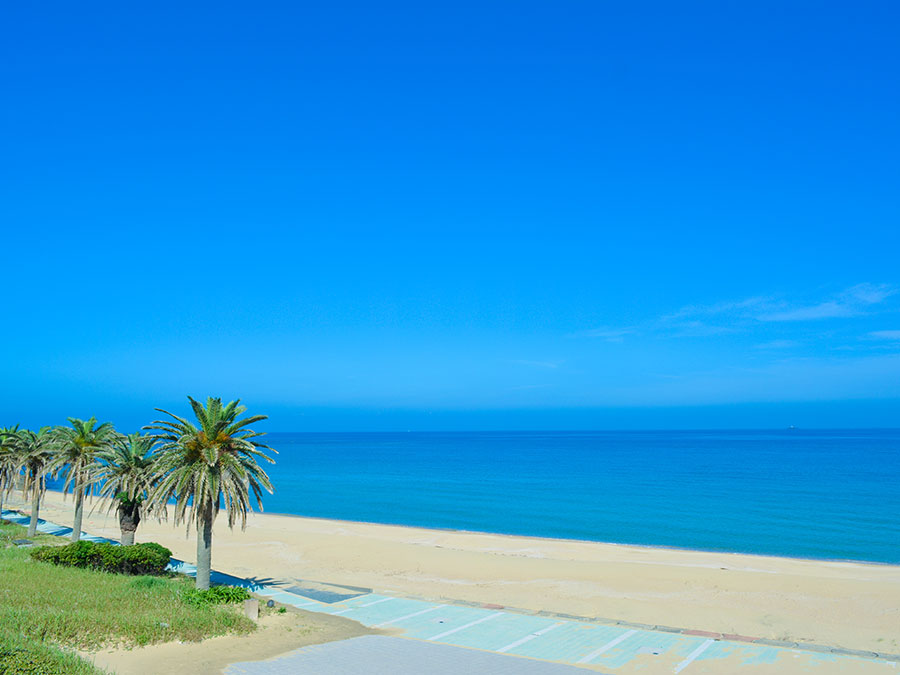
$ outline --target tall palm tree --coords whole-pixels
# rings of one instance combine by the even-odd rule
[[[153,451],[155,438],[135,433],[121,438],[110,448],[98,453],[97,457],[102,463],[97,476],[102,483],[100,495],[110,498],[110,511],[115,504],[120,525],[122,545],[134,544],[135,532],[140,522],[144,503],[153,484],[153,473],[156,457]]]
[[[20,470],[20,458],[17,450],[18,432],[18,425],[12,427],[0,428],[0,514],[2,514],[4,497],[11,489]]]
[[[260,510],[263,489],[271,493],[273,489],[269,477],[258,463],[259,459],[274,463],[261,449],[273,450],[254,439],[265,434],[248,429],[249,425],[268,418],[264,414],[239,418],[246,410],[237,399],[223,406],[221,399],[209,397],[205,406],[192,398],[188,397],[199,426],[162,409],[156,409],[173,419],[157,421],[145,428],[157,432],[154,436],[161,444],[156,473],[160,480],[152,492],[150,500],[153,504],[166,504],[171,497],[175,499],[175,522],[193,522],[197,528],[197,565],[196,588],[202,590],[209,588],[213,523],[221,508],[226,509],[229,528],[240,518],[242,529],[246,527],[247,513],[252,510],[251,492]]]
[[[30,493],[31,499],[31,517],[27,533],[29,537],[34,536],[38,525],[40,501],[46,489],[46,479],[51,470],[50,465],[54,457],[50,441],[51,431],[49,427],[43,427],[37,432],[29,430],[20,430],[16,435],[15,448],[19,455],[19,464],[25,471],[23,486],[23,496],[27,499]]]
[[[75,499],[75,506],[73,528],[71,538],[73,542],[80,539],[83,516],[83,503],[86,492],[97,482],[97,473],[99,466],[96,460],[97,454],[111,447],[121,436],[109,422],[98,425],[96,418],[92,417],[88,420],[69,418],[70,427],[56,427],[51,433],[51,445],[55,455],[51,465],[51,470],[60,471],[67,467],[66,478],[62,489],[65,495],[72,488]]]

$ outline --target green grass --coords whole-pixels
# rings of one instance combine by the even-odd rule
[[[0,628],[0,675],[98,675],[102,672],[75,654],[67,652],[48,644],[44,644],[18,636],[7,634]]]
[[[13,539],[24,538],[24,527],[5,523],[0,525],[0,673],[96,673],[92,666],[57,648],[92,650],[114,646],[138,646],[175,640],[194,641],[228,633],[245,633],[255,630],[255,625],[234,606],[188,604],[184,599],[195,583],[187,577],[134,577],[57,566],[32,560],[28,550],[8,546]]]
[[[33,542],[37,545],[59,545],[68,543],[68,540],[53,535],[43,534],[37,534],[32,537],[27,537],[27,528],[18,525],[7,521],[0,520],[0,548],[4,548],[14,540],[21,539],[27,539]]]

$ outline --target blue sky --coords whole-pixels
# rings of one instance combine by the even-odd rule
[[[154,405],[185,410],[185,395],[236,397],[271,417],[270,430],[900,426],[900,145],[899,8],[896,3],[466,3],[282,3],[19,5],[6,9],[0,39],[5,104],[1,107],[0,220],[3,229],[4,329],[0,335],[0,423],[48,424],[93,414],[126,428],[149,421]]]

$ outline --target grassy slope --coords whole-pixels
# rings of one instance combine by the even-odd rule
[[[99,675],[104,672],[95,668],[75,654],[66,652],[50,644],[44,644],[0,630],[0,675]]]
[[[71,648],[92,649],[113,645],[143,645],[174,640],[195,641],[214,635],[252,631],[256,626],[233,607],[194,607],[183,602],[179,596],[193,585],[193,581],[185,578],[130,577],[55,566],[32,561],[27,550],[6,547],[10,540],[24,537],[24,528],[3,522],[0,526],[0,653],[10,646],[30,644],[36,649],[46,649],[53,644]],[[78,672],[70,669],[57,672]],[[89,666],[85,673],[94,672]]]

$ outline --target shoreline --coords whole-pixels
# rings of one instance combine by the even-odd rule
[[[578,539],[567,537],[553,537],[535,534],[522,534],[514,532],[495,532],[488,530],[469,530],[452,527],[442,527],[434,525],[418,525],[407,523],[372,520],[356,520],[271,511],[259,511],[254,509],[248,516],[248,521],[257,516],[318,521],[324,523],[343,523],[347,525],[367,525],[404,528],[412,530],[424,530],[465,535],[481,535],[562,543],[593,544],[597,545],[641,549],[653,551],[681,551],[689,553],[742,556],[771,559],[827,563],[845,563],[857,565],[871,565],[900,568],[900,560],[893,562],[852,558],[827,558],[811,556],[789,555],[779,555],[775,553],[759,553],[752,551],[736,551],[731,549],[699,548],[669,544],[642,544],[601,539]],[[64,496],[62,490],[52,488],[47,490],[48,494],[58,495],[61,500]],[[88,498],[87,506],[101,498],[94,495]],[[85,515],[89,512],[98,513],[98,509],[85,509]],[[65,500],[71,499],[71,495],[65,496]]]
[[[247,531],[229,530],[222,516],[214,527],[212,559],[214,569],[231,575],[293,585],[319,584],[370,588],[381,594],[504,606],[521,610],[652,625],[679,626],[697,630],[900,654],[900,566],[872,562],[820,560],[485,533],[305,517],[286,514],[254,513],[249,517]],[[186,536],[185,527],[150,519],[142,521],[135,541],[155,541],[171,549],[176,558],[195,561],[196,543],[194,531]],[[119,539],[118,519],[94,498],[85,513],[85,531]],[[40,513],[49,520],[68,526],[72,521],[73,499],[62,500],[61,492],[48,492]],[[29,510],[17,494],[7,501],[8,506]]]
[[[730,550],[731,549],[709,549],[660,544],[645,544],[602,540],[582,539],[479,530],[471,530],[446,527],[419,525],[407,523],[329,518],[290,513],[253,511],[254,514],[277,517],[301,519],[335,523],[382,526],[425,530],[470,535],[484,535],[564,543],[567,542],[616,547],[629,547],[641,549],[715,554],[828,563],[846,563],[894,567],[900,567],[900,562],[890,562],[845,558],[826,558],[807,556],[793,556]]]

